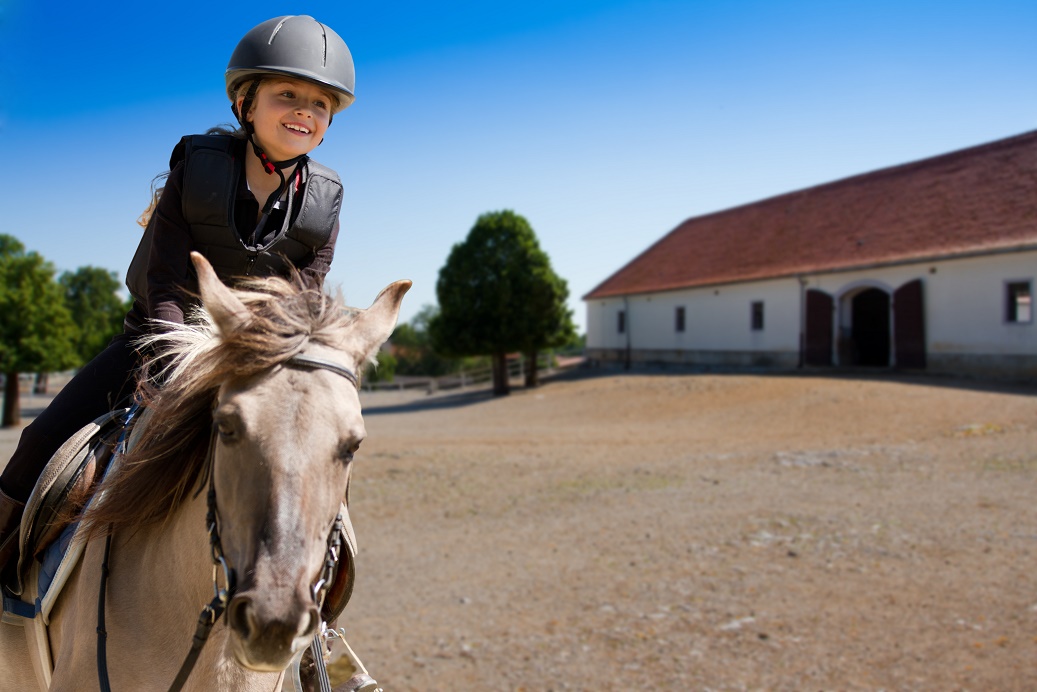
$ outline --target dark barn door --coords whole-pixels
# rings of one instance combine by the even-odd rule
[[[806,293],[806,308],[805,363],[811,366],[832,366],[833,336],[833,314],[834,302],[832,296],[822,291],[815,289],[808,289]]]
[[[890,366],[890,295],[882,289],[870,288],[854,295],[851,301],[852,327],[851,334],[854,351],[853,365],[886,367]]]
[[[922,369],[926,367],[926,348],[923,291],[922,279],[917,279],[903,285],[894,292],[894,344],[896,363],[897,367]]]

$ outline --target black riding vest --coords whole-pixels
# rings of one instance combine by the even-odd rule
[[[304,267],[330,238],[341,208],[343,189],[337,173],[313,160],[306,160],[303,199],[287,228],[265,245],[248,245],[236,228],[234,216],[235,198],[243,166],[234,162],[232,155],[236,139],[228,135],[191,135],[183,137],[173,151],[170,160],[170,171],[182,160],[185,166],[182,194],[182,212],[196,250],[205,256],[222,280],[249,275],[288,275],[291,266]],[[153,224],[149,224],[127,272],[127,285],[134,297],[146,304],[147,290],[147,268]]]

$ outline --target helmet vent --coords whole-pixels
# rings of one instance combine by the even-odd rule
[[[323,46],[322,67],[327,67],[327,46],[328,44],[326,27],[322,24],[318,22],[319,26],[321,27],[323,42]]]
[[[294,16],[286,16],[276,25],[272,32],[268,41],[268,45],[272,45],[273,42],[277,34],[281,29],[285,22]]]

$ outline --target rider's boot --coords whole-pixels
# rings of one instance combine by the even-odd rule
[[[23,502],[15,501],[0,489],[0,571],[5,571],[10,567],[9,563],[18,556],[20,525],[23,511],[25,506]]]

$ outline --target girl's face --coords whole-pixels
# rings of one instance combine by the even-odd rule
[[[271,161],[282,161],[310,152],[321,142],[328,127],[331,115],[332,97],[327,91],[312,83],[286,77],[267,78],[259,85],[252,108],[246,117],[253,124],[259,145],[264,149]]]

